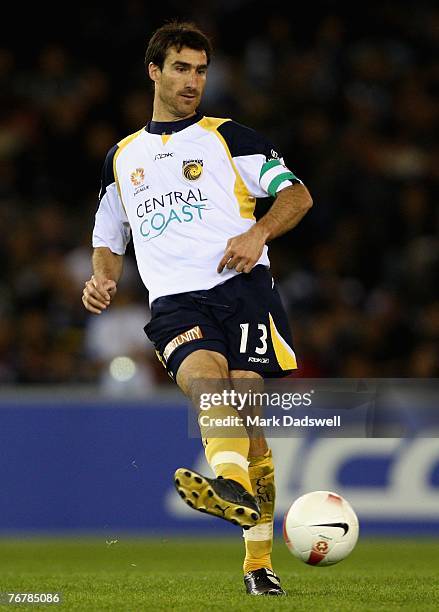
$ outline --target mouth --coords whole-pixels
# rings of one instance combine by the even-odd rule
[[[197,99],[195,98],[198,97],[194,94],[184,93],[185,94],[180,94],[180,96],[189,100]]]

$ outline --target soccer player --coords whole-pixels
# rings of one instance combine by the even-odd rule
[[[198,406],[203,381],[222,381],[224,388],[242,380],[257,383],[265,377],[285,376],[297,367],[286,315],[270,272],[266,243],[295,227],[313,204],[307,189],[286,165],[274,146],[262,135],[229,119],[206,117],[197,111],[204,90],[211,53],[210,41],[194,24],[173,22],[158,29],[149,42],[144,63],[154,88],[153,117],[144,128],[120,141],[109,151],[105,161],[93,236],[93,276],[85,284],[82,299],[87,310],[98,315],[108,308],[116,292],[126,246],[132,233],[139,272],[150,296],[151,318],[145,329],[163,365],[184,393]],[[193,508],[227,520],[244,528],[245,543],[244,580],[247,592],[253,595],[284,595],[271,561],[275,492],[272,454],[261,432],[250,432],[238,422],[228,436],[200,417],[199,421],[206,457],[216,477],[211,479],[186,468],[177,469],[174,479],[179,495]],[[254,217],[256,197],[275,197],[270,209],[257,223]],[[209,416],[220,419],[239,414],[225,402],[208,411]]]

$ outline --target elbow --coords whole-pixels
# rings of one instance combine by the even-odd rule
[[[306,186],[302,183],[294,186],[297,190],[297,203],[302,213],[305,214],[310,210],[313,205],[313,200],[311,195],[309,191]]]
[[[311,195],[308,189],[303,185],[303,196],[304,194],[303,208],[305,213],[310,209],[312,208],[313,204],[313,200]]]
[[[304,197],[301,204],[301,208],[304,215],[305,214],[312,208],[313,204],[313,200],[311,196],[308,191],[304,194]]]

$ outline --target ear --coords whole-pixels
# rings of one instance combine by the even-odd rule
[[[159,66],[151,62],[150,62],[148,66],[148,72],[149,76],[152,81],[156,82],[160,79],[161,70]]]

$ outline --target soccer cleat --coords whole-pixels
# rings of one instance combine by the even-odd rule
[[[248,572],[244,577],[244,581],[248,595],[279,596],[286,595],[286,592],[282,588],[280,584],[280,580],[276,574],[269,568],[263,568]]]
[[[260,517],[260,508],[254,497],[240,484],[233,480],[220,477],[213,479],[205,477],[192,470],[180,468],[175,471],[174,480],[177,491],[182,498],[190,507],[200,511],[226,520],[245,529],[253,527],[258,521]]]

